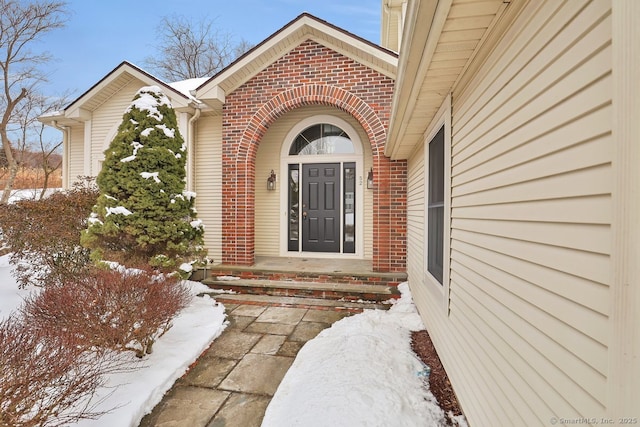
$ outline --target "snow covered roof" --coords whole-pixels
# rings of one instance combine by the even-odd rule
[[[192,94],[197,88],[209,79],[209,77],[202,77],[198,78],[195,78],[169,83],[169,86],[180,92],[186,96],[191,98],[192,100],[197,101],[197,100]]]

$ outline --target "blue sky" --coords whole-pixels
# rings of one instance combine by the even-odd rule
[[[157,27],[162,17],[177,14],[198,22],[201,16],[214,20],[214,25],[221,30],[233,34],[238,40],[242,38],[253,44],[257,44],[303,12],[307,12],[375,43],[379,43],[381,6],[381,0],[234,0],[228,1],[206,0],[68,0],[68,9],[71,13],[70,19],[65,28],[53,31],[45,36],[44,47],[54,58],[47,66],[49,81],[42,88],[44,92],[54,96],[66,91],[73,91],[72,99],[82,94],[124,60],[143,67],[143,59],[153,53]]]

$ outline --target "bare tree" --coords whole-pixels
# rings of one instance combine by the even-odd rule
[[[157,55],[145,58],[145,65],[162,78],[168,81],[178,81],[192,78],[212,76],[252,47],[245,39],[235,44],[233,37],[228,33],[215,28],[212,21],[206,17],[195,23],[185,17],[175,15],[170,17],[164,17],[157,28],[158,38]]]
[[[9,175],[0,202],[7,204],[18,170],[18,165],[12,150],[13,145],[9,135],[8,129],[11,123],[15,118],[15,111],[28,95],[33,91],[39,82],[45,81],[45,74],[38,68],[50,59],[49,54],[31,51],[31,46],[42,38],[47,32],[63,27],[67,20],[66,3],[58,1],[52,1],[0,0],[0,67],[2,82],[0,97],[0,107],[4,110],[0,122],[0,138],[7,161],[9,170]]]
[[[40,169],[40,173],[37,174],[34,188],[40,189],[39,199],[44,198],[52,175],[62,167],[62,159],[59,152],[63,142],[57,132],[53,138],[50,133],[45,132],[46,126],[38,120],[39,116],[59,110],[67,104],[70,96],[67,92],[59,97],[49,97],[36,92],[31,92],[26,96],[17,116],[18,132],[22,136],[18,141],[24,141],[22,154],[23,158],[18,160],[25,168]],[[36,158],[26,163],[25,154]]]

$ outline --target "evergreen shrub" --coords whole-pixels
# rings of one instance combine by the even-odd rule
[[[204,227],[196,215],[195,204],[195,194],[185,190],[186,145],[178,129],[176,115],[169,100],[158,86],[150,86],[141,88],[124,114],[116,135],[105,153],[105,159],[97,180],[100,194],[89,221],[89,225],[82,238],[82,244],[92,250],[92,259],[111,261],[130,266],[147,264],[165,271],[177,270],[184,262],[204,257],[203,240]]]

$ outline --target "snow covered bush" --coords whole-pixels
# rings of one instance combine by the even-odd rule
[[[66,331],[71,333],[85,349],[96,348],[121,351],[133,350],[139,358],[151,353],[154,342],[171,327],[173,318],[190,303],[192,297],[182,282],[175,276],[159,275],[149,271],[125,269],[116,270],[96,268],[84,275],[68,279],[62,284],[48,286],[41,292],[26,299],[21,309],[21,314],[30,325],[43,325],[48,329]]]
[[[82,238],[83,245],[91,249],[93,260],[115,261],[125,265],[148,265],[165,270],[175,270],[185,261],[197,256],[205,256],[202,250],[204,227],[196,217],[194,193],[185,191],[186,145],[178,129],[176,115],[166,95],[156,86],[148,86],[139,90],[124,115],[115,137],[106,151],[102,169],[97,178],[100,195],[89,219],[89,225]]]
[[[98,402],[94,395],[98,388],[105,384],[105,374],[126,369],[116,354],[85,352],[72,335],[59,331],[54,334],[41,330],[32,328],[18,317],[10,317],[0,322],[0,414],[0,426],[30,427],[35,426],[60,426],[73,424],[79,420],[96,418],[105,412],[94,410]]]
[[[87,226],[87,219],[98,196],[97,190],[88,178],[76,185],[71,190],[66,192],[57,192],[42,200],[22,200],[9,205],[0,205],[0,226],[4,245],[11,249],[10,263],[14,265],[13,273],[21,288],[28,285],[45,286],[51,283],[60,283],[69,277],[73,277],[86,271],[90,263],[90,251],[80,245],[80,234]]]

